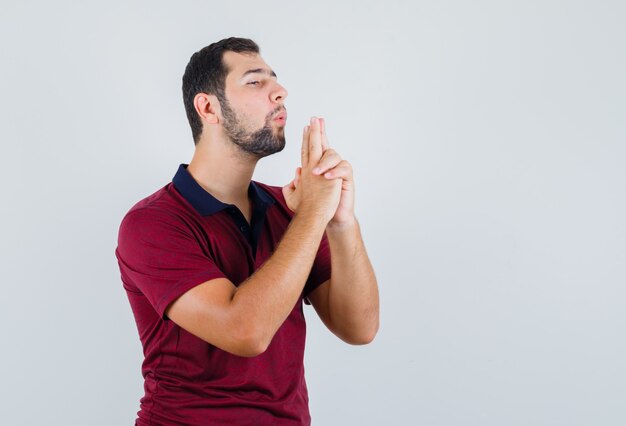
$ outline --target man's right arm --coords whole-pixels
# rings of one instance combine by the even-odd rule
[[[310,272],[326,227],[336,210],[340,199],[342,184],[341,179],[330,180],[312,173],[313,168],[317,166],[322,154],[322,146],[319,120],[315,120],[310,127],[305,128],[302,147],[302,172],[297,190],[298,204],[297,210],[275,251],[269,259],[245,281],[237,287],[227,278],[212,279],[187,291],[168,306],[164,313],[179,326],[203,340],[228,352],[241,356],[255,356],[265,351],[274,335],[293,309],[301,294]]]
[[[312,267],[326,224],[318,215],[296,214],[272,256],[252,275],[237,287],[229,280],[225,278],[213,279],[197,286],[186,292],[172,303],[166,311],[166,315],[178,325],[198,337],[228,352],[245,357],[255,356],[265,351],[274,335],[293,309],[300,296]]]

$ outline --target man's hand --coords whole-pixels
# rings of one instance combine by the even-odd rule
[[[297,169],[295,178],[290,184],[283,187],[283,194],[290,209],[296,213],[300,212],[318,214],[328,223],[333,219],[336,214],[342,194],[341,181],[322,176],[318,173],[313,173],[313,169],[318,166],[323,157],[323,138],[320,120],[314,117],[311,120],[311,125],[304,128],[301,155],[301,162],[302,166]]]
[[[304,154],[303,158],[303,167],[297,167],[295,178],[282,189],[289,208],[293,211],[297,211],[302,195],[300,188],[305,169],[314,175],[323,177],[328,180],[341,179],[341,197],[337,208],[328,225],[332,227],[338,227],[353,224],[355,220],[354,215],[354,182],[352,168],[349,163],[341,158],[337,152],[329,147],[324,120],[319,118],[319,126],[305,127],[303,138],[303,151],[308,138],[315,145],[320,138],[322,154],[316,164],[308,164],[313,162],[310,157],[306,169],[304,165]]]

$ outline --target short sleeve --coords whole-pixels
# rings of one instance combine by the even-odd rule
[[[226,277],[214,261],[202,248],[201,244],[193,235],[190,228],[175,216],[150,209],[142,209],[128,213],[121,222],[118,238],[118,246],[115,252],[124,284],[128,291],[139,291],[144,295],[161,318],[166,319],[165,312],[167,306],[187,291],[197,285],[212,279]]]
[[[331,276],[331,263],[330,250],[328,240],[326,233],[324,233],[308,279],[303,290],[304,302],[305,304],[310,305],[311,304],[307,296],[320,285],[329,280]]]

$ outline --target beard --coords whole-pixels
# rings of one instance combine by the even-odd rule
[[[231,107],[225,96],[218,96],[224,120],[223,127],[228,138],[244,152],[250,154],[259,159],[283,150],[285,146],[285,142],[284,127],[280,127],[277,131],[274,131],[271,121],[276,111],[271,112],[265,119],[265,124],[261,129],[254,131],[250,131],[245,128],[243,124],[244,122]]]

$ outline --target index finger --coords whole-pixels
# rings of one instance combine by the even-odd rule
[[[319,119],[315,117],[311,118],[311,124],[309,134],[309,163],[313,162],[314,164],[318,163],[322,155],[322,146]]]
[[[329,147],[328,138],[327,140],[325,121],[323,118],[320,118],[321,131],[322,135],[322,147],[323,151],[327,150]]]

